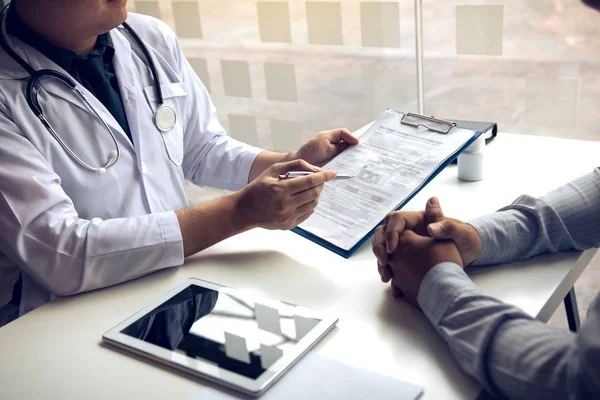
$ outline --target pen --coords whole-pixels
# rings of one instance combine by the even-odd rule
[[[305,171],[290,171],[283,175],[279,175],[279,179],[282,180],[293,178],[301,177],[313,174],[315,172]],[[342,180],[351,179],[356,177],[356,175],[342,174],[337,174],[336,178],[333,180]]]

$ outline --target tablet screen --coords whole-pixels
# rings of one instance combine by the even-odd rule
[[[229,371],[251,379],[257,379],[273,364],[289,351],[307,334],[321,321],[305,309],[281,302],[269,300],[255,301],[255,297],[225,288],[218,290],[191,284],[122,330],[121,333]]]

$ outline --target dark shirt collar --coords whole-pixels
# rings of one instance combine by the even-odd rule
[[[6,28],[8,33],[34,48],[53,61],[62,68],[68,72],[74,59],[86,59],[92,56],[104,56],[111,60],[114,54],[114,47],[109,33],[108,32],[98,36],[97,40],[93,49],[87,56],[81,56],[71,50],[60,48],[50,43],[26,25],[19,16],[15,8],[11,4],[7,13]]]

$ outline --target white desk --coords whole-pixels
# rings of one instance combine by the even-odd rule
[[[335,313],[340,317],[339,325],[317,346],[316,351],[341,361],[393,376],[425,387],[425,399],[463,399],[476,397],[479,387],[459,370],[444,344],[421,314],[403,302],[391,300],[388,288],[380,282],[369,243],[347,261],[292,233],[255,230],[225,241],[189,259],[183,267],[162,271],[135,281],[99,291],[57,300],[34,311],[0,330],[0,399],[152,399],[157,398],[190,399],[202,392],[202,381],[179,374],[101,345],[101,334],[188,277],[196,277],[255,292],[271,297]],[[420,209],[430,195],[438,194],[447,215],[468,219],[496,209],[508,203],[523,192],[540,195],[562,183],[592,170],[600,150],[600,143],[501,134],[488,148],[488,179],[475,183],[458,182],[455,167],[448,168],[408,205],[407,209]],[[593,250],[582,254],[575,252],[554,256],[546,256],[504,267],[482,268],[471,271],[476,283],[486,292],[518,306],[545,321],[558,306],[594,254]]]

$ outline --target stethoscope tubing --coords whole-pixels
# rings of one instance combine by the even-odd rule
[[[72,78],[58,71],[48,69],[36,70],[15,52],[4,39],[4,17],[10,4],[0,9],[0,46],[22,67],[30,74],[25,91],[26,100],[30,109],[70,157],[82,167],[93,172],[103,174],[120,159],[120,147],[114,133],[94,108],[88,101],[85,95],[77,86]],[[76,92],[86,105],[101,122],[110,135],[116,149],[111,152],[104,166],[97,168],[90,166],[74,153],[54,129],[44,115],[43,110],[37,99],[37,93],[41,84],[40,80],[46,77],[51,77],[60,81]],[[159,78],[153,59],[147,48],[141,39],[129,24],[122,22],[123,26],[133,38],[144,54],[152,74],[154,87],[156,93],[158,106],[154,117],[157,128],[162,131],[169,131],[172,127],[160,127],[157,122],[157,112],[165,109],[172,114],[173,121],[177,120],[173,109],[165,105]]]

